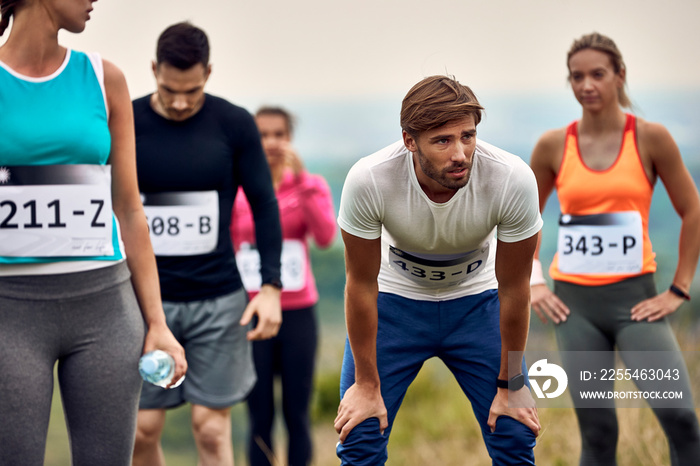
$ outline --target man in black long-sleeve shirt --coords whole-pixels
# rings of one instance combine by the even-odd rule
[[[133,465],[164,465],[160,436],[165,423],[165,409],[191,402],[193,433],[202,464],[233,465],[230,407],[245,398],[255,382],[250,340],[270,338],[277,333],[281,320],[280,297],[280,267],[281,233],[277,203],[269,171],[254,120],[247,111],[220,98],[204,93],[204,87],[211,70],[207,37],[203,31],[187,23],[179,23],[166,29],[158,40],[157,61],[152,65],[157,84],[156,93],[134,100],[138,176],[159,271],[162,298],[169,326],[185,348],[189,366],[187,377],[179,387],[167,390],[144,383],[141,400]],[[240,185],[253,208],[263,283],[260,293],[249,304],[237,269],[229,233],[233,201]],[[257,319],[256,328],[248,330],[248,324],[255,315]]]

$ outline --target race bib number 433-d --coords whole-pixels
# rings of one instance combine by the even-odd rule
[[[111,166],[107,165],[74,165],[14,166],[6,167],[0,166],[0,256],[15,257],[109,256],[114,254],[112,236]]]
[[[469,280],[483,270],[488,259],[490,244],[486,242],[481,248],[448,259],[442,258],[438,260],[419,257],[392,246],[389,247],[389,257],[390,267],[405,277],[426,287],[433,288],[451,287]]]
[[[641,215],[637,210],[581,216],[561,215],[559,224],[558,247],[558,258],[559,268],[563,273],[582,274],[622,274],[637,273],[642,270],[643,258],[643,231]]]
[[[151,242],[156,256],[185,256],[205,254],[211,252],[216,248],[218,241],[219,219],[219,200],[217,191],[199,191],[195,192],[181,192],[141,193],[148,224]]]

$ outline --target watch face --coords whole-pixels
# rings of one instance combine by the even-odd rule
[[[508,385],[508,389],[512,391],[516,391],[521,389],[524,385],[525,381],[525,378],[523,374],[519,374],[510,379]]]

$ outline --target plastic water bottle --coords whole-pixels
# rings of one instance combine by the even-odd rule
[[[174,375],[175,365],[174,359],[167,353],[161,350],[156,350],[145,354],[140,358],[139,365],[139,372],[144,380],[158,386],[165,388],[172,380]]]

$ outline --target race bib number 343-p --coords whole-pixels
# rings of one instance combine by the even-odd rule
[[[0,256],[11,257],[107,256],[114,255],[112,237],[111,166],[103,165],[72,165],[18,166],[0,167]]]
[[[643,231],[641,215],[636,211],[626,211],[582,216],[562,215],[559,222],[558,253],[559,268],[563,273],[582,274],[622,274],[637,273],[642,270],[643,256]]]
[[[217,191],[142,193],[142,197],[149,228],[151,242],[156,256],[184,256],[205,254],[211,252],[216,248],[218,241],[219,219],[219,200]]]

